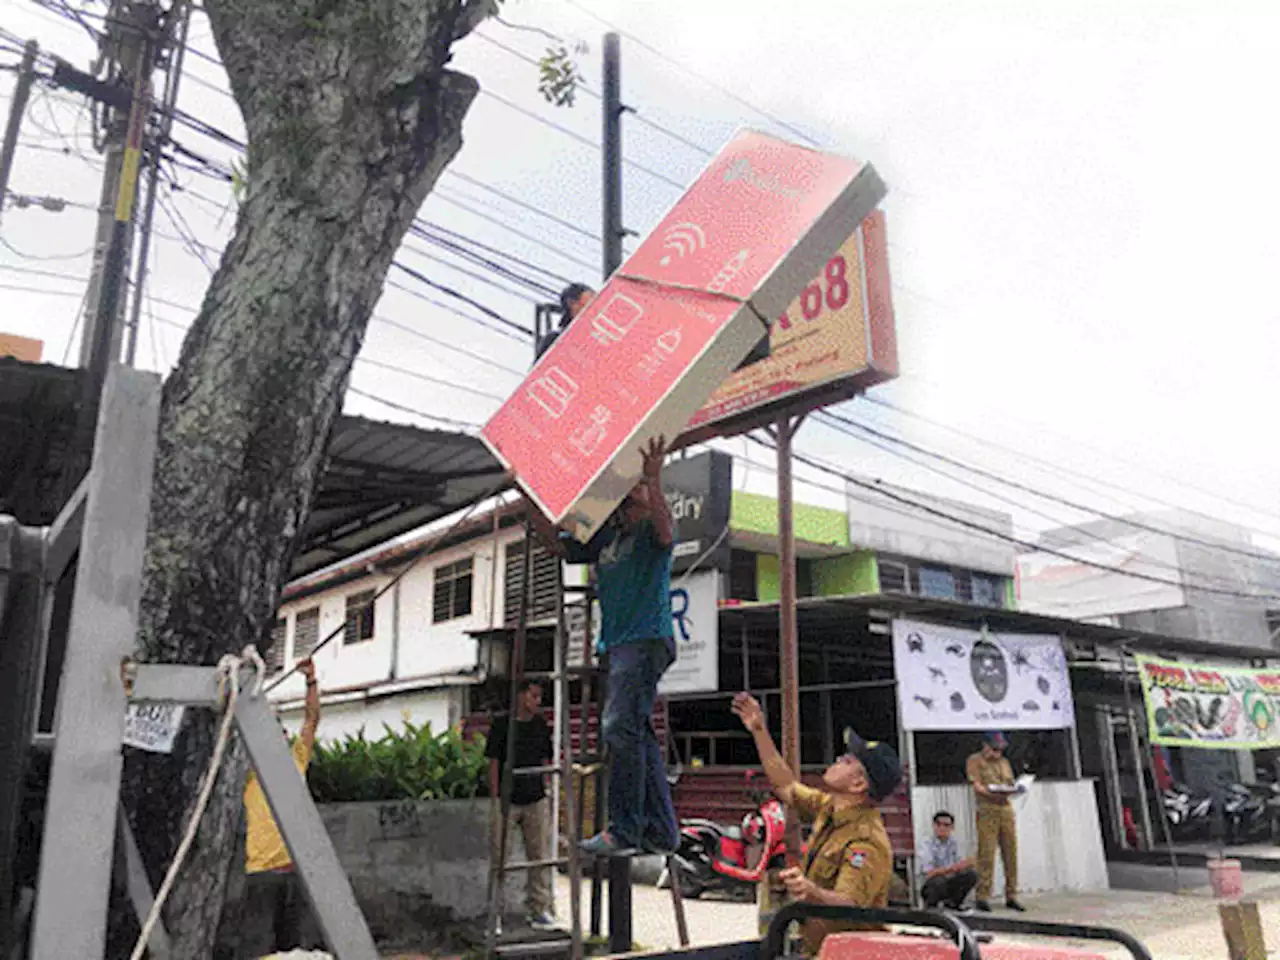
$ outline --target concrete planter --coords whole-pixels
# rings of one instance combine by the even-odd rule
[[[319,805],[319,810],[375,939],[382,945],[431,947],[455,940],[472,941],[483,936],[488,907],[490,800],[483,798],[470,800],[351,803]],[[505,900],[508,913],[521,910],[526,878],[518,872],[506,874]],[[526,859],[517,830],[509,860]]]

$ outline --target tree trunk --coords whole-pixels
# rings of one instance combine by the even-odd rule
[[[308,516],[328,439],[367,323],[401,239],[442,170],[461,147],[461,122],[478,89],[474,79],[446,69],[451,46],[493,10],[486,0],[205,0],[214,34],[250,136],[248,187],[235,232],[164,389],[141,611],[140,647],[148,661],[209,665],[267,636],[299,531]],[[191,711],[172,756],[129,752],[121,796],[156,888],[173,854],[211,751],[215,718],[208,711]],[[244,758],[232,750],[164,918],[178,958],[207,958],[216,932],[229,867],[242,803]],[[138,925],[114,907],[110,956],[126,956]]]

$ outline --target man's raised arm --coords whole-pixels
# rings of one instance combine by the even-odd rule
[[[732,708],[733,712],[752,735],[764,770],[777,796],[786,804],[793,803],[793,789],[796,783],[796,777],[779,752],[768,731],[760,704],[749,693],[741,692],[735,696]]]

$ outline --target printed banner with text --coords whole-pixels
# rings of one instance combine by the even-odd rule
[[[1151,741],[1157,745],[1219,749],[1259,749],[1280,747],[1280,732],[1275,721],[1280,708],[1280,672],[1272,669],[1194,665],[1139,655],[1135,657],[1141,678]]]
[[[895,619],[893,626],[894,661],[904,729],[927,731],[968,730],[1064,729],[1074,726],[1073,701],[1066,659],[1058,636],[994,633]]]

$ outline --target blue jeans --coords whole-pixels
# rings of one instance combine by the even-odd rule
[[[611,831],[617,844],[629,847],[647,846],[674,849],[678,842],[678,828],[661,750],[651,719],[660,677],[675,660],[675,646],[672,637],[623,644],[608,650],[608,692],[603,718],[603,737],[609,749],[609,814]]]

